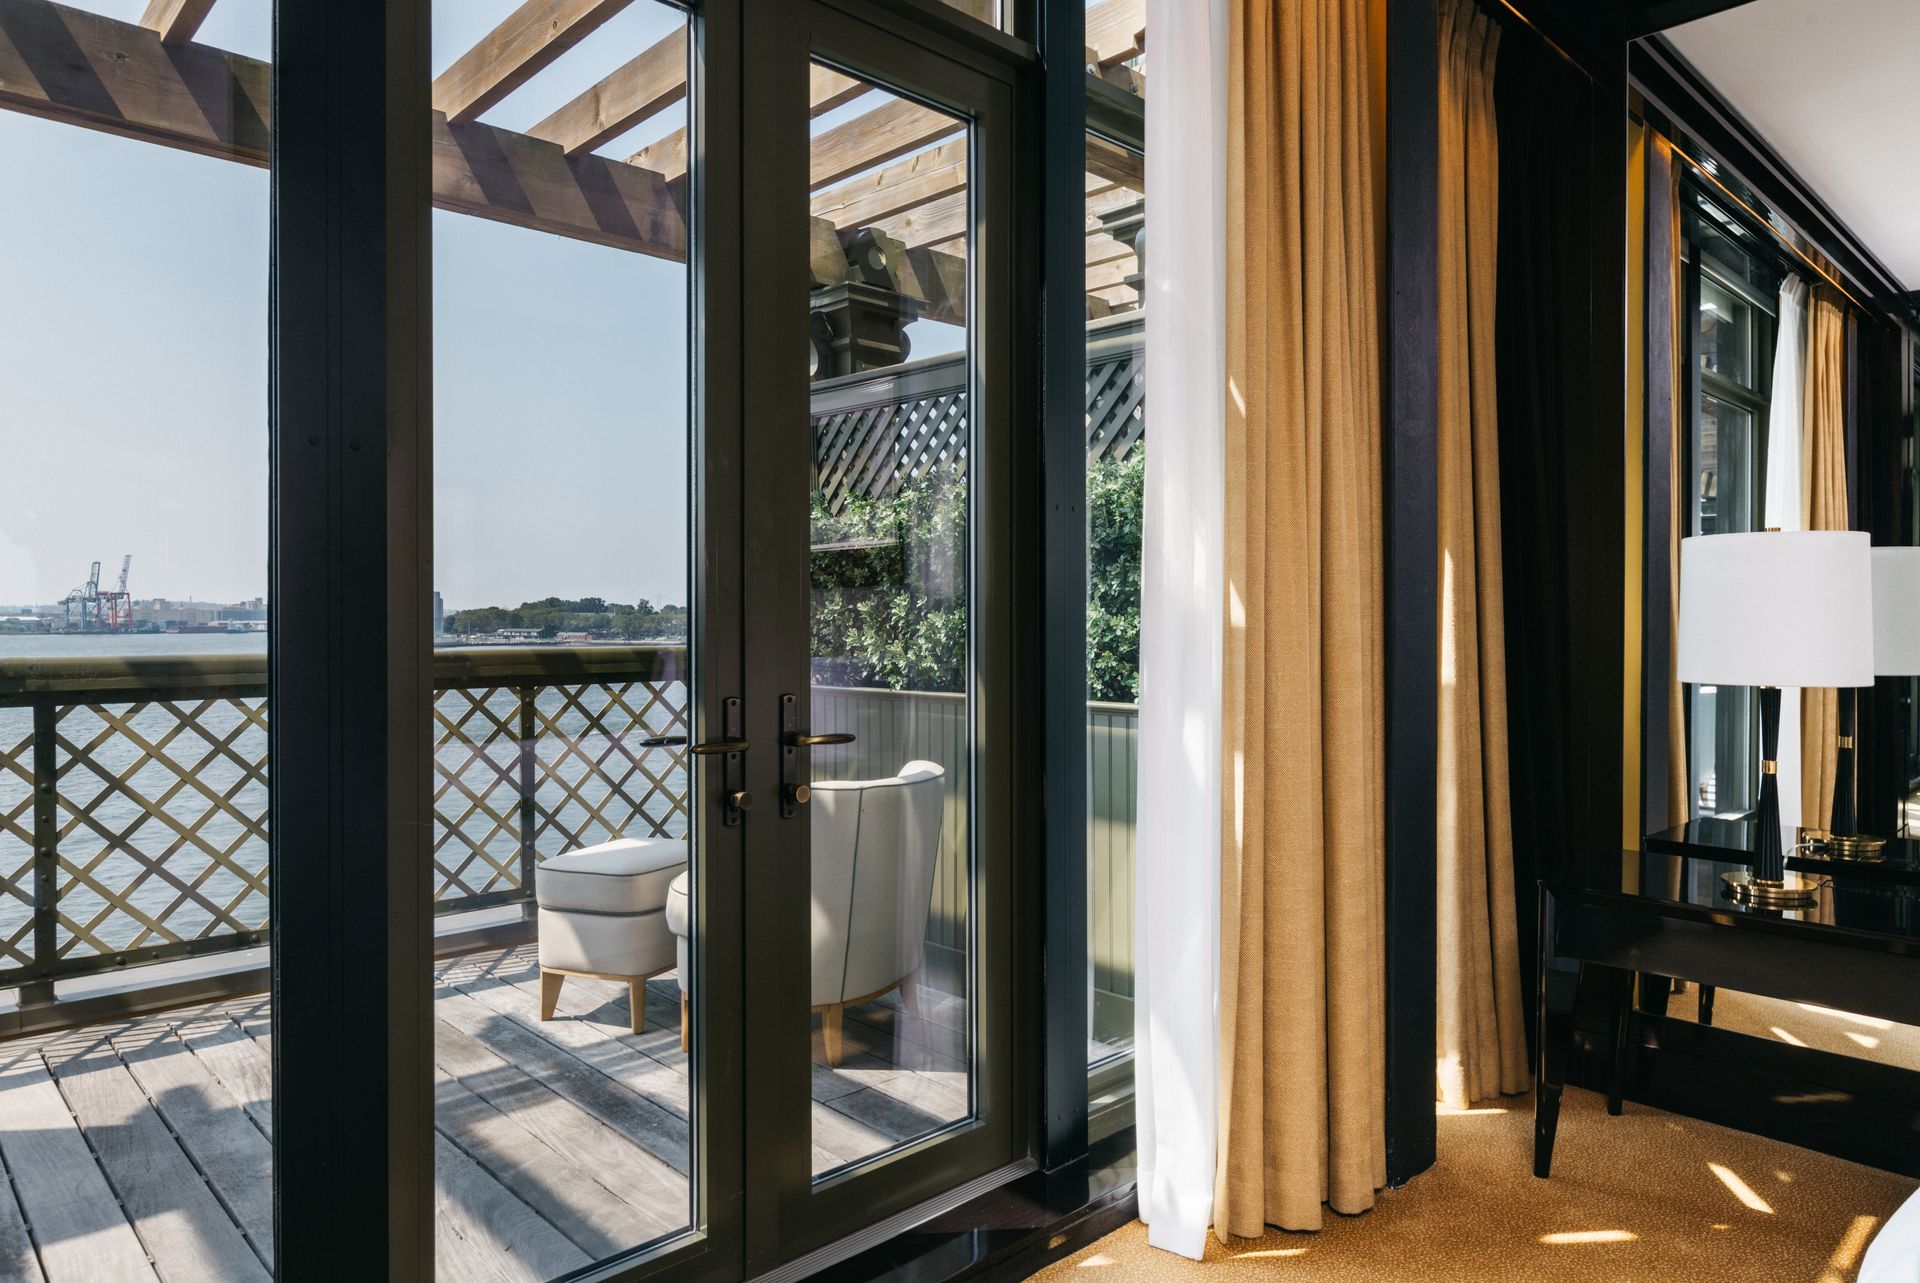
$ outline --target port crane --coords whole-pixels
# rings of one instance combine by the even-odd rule
[[[70,631],[125,631],[131,628],[131,603],[128,585],[131,557],[129,553],[124,557],[117,588],[103,593],[100,589],[101,562],[93,561],[87,582],[70,590],[64,599],[64,628]]]

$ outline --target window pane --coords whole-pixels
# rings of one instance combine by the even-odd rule
[[[968,122],[862,82],[860,96],[812,121],[811,174],[813,226],[846,248],[838,268],[818,263],[810,297],[813,469],[811,478],[811,730],[852,735],[851,743],[811,750],[812,1169],[820,1177],[972,1116],[973,972],[970,632],[969,338],[964,314],[971,233]],[[876,121],[890,121],[892,141],[877,143]]]
[[[1745,386],[1753,385],[1753,310],[1751,305],[1704,272],[1701,277],[1699,358],[1701,369]]]
[[[1089,135],[1087,150],[1087,485],[1089,601],[1087,611],[1089,802],[1089,1062],[1105,1060],[1131,1048],[1133,1035],[1133,895],[1142,506],[1146,448],[1144,314],[1139,305],[1144,244],[1144,166],[1141,154]]]
[[[0,60],[10,108],[0,111],[0,243],[9,249],[0,318],[0,435],[7,500],[0,508],[0,691],[0,785],[0,1001],[35,1021],[81,1021],[78,1028],[9,1042],[0,1089],[0,1159],[11,1178],[2,1197],[27,1233],[0,1234],[0,1278],[173,1278],[267,1280],[273,1261],[267,830],[268,384],[270,6],[260,0],[228,0],[197,30],[140,27],[141,3],[11,1],[0,8]],[[207,995],[165,1014],[103,1024],[58,1005],[88,993],[139,998],[161,984]],[[102,128],[101,94],[119,102],[112,133]]]
[[[498,28],[522,15],[511,1],[436,0],[433,37],[437,205],[433,218],[436,646],[434,891],[443,955],[434,972],[438,1278],[493,1278],[511,1261],[517,1277],[553,1278],[688,1226],[699,1158],[693,1140],[697,1090],[683,1046],[679,964],[694,856],[683,740],[688,727],[689,288],[684,225],[689,27],[683,11],[647,0],[621,8],[509,93],[498,93]]]

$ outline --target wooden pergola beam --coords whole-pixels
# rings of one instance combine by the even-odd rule
[[[815,190],[836,183],[966,129],[966,121],[904,99],[892,99],[813,138],[810,157],[810,187]]]
[[[819,193],[812,198],[812,213],[844,229],[856,228],[896,215],[964,189],[968,180],[966,137],[954,139],[873,173],[862,175],[844,184]]]
[[[271,81],[268,63],[195,43],[167,47],[155,31],[47,0],[0,0],[0,108],[254,166],[269,164]],[[478,122],[451,122],[437,112],[432,121],[432,188],[435,207],[673,261],[685,261],[687,251],[682,184],[637,166],[589,154],[568,157],[558,144]],[[885,256],[896,287],[920,305],[923,316],[956,323],[965,319],[966,267],[959,257],[897,247]],[[818,285],[846,278],[847,260],[836,228],[825,219],[811,219],[813,273]]]
[[[872,86],[815,63],[810,70],[810,117],[817,117],[871,91]],[[683,126],[634,153],[627,161],[677,179],[687,171],[687,130]]]
[[[558,144],[568,155],[589,152],[680,101],[686,95],[688,34],[684,25],[645,50],[534,126],[528,133]]]
[[[630,0],[527,0],[435,79],[432,88],[433,107],[455,124],[474,120],[627,6]]]
[[[173,45],[192,41],[213,7],[215,0],[150,0],[140,21],[140,25],[159,34],[163,43]]]
[[[1145,0],[1103,0],[1087,9],[1085,19],[1086,43],[1091,53],[1090,61],[1096,66],[1105,67],[1137,57],[1144,51],[1145,13]]]

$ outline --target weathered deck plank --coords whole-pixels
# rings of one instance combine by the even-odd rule
[[[546,1278],[685,1227],[690,1209],[690,1063],[679,1043],[679,993],[671,975],[646,986],[647,1029],[631,1033],[625,985],[570,979],[554,1021],[539,1021],[536,951],[523,947],[436,963],[437,1244],[440,1277],[511,1283]],[[252,996],[57,1036],[0,1044],[0,1279],[37,1283],[261,1279],[271,1264],[272,1022],[268,1000]],[[920,1017],[908,1016],[894,997],[848,1013],[844,1063],[830,1068],[813,1034],[811,1163],[816,1174],[865,1159],[965,1114],[964,1001],[922,991]],[[11,1166],[18,1156],[32,1165],[30,1179]]]
[[[272,1143],[251,1121],[238,1100],[191,1054],[184,1054],[168,1025],[154,1020],[114,1032],[114,1046],[173,1133],[256,1248],[272,1259]]]
[[[587,1255],[448,1140],[436,1134],[436,1277],[468,1283],[540,1283],[591,1263]]]
[[[10,1177],[0,1172],[0,1277],[20,1283],[45,1283],[45,1276],[41,1270]]]
[[[8,1170],[18,1177],[15,1190],[26,1221],[32,1229],[47,1283],[154,1283],[157,1279],[142,1245],[45,1065],[22,1057],[0,1079],[0,1145]]]
[[[538,1081],[447,1022],[439,1021],[436,1028],[435,1055],[438,1066],[473,1094],[509,1116],[547,1146],[582,1163],[647,1220],[650,1231],[660,1234],[687,1224],[690,1190],[684,1177],[629,1138],[561,1096],[548,1082]]]
[[[99,1165],[117,1193],[160,1277],[168,1283],[270,1283],[271,1273],[182,1149],[102,1032],[90,1036],[68,1036],[51,1042],[46,1051],[47,1065]]]

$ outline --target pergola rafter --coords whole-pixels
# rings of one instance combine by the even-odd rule
[[[591,151],[685,98],[687,79],[688,32],[684,25],[651,46],[534,126],[528,133],[558,144],[569,156]]]
[[[215,0],[149,0],[139,24],[158,33],[165,44],[173,45],[193,40],[201,26],[212,10]]]
[[[472,119],[617,11],[628,0],[530,0],[436,81],[435,96],[455,109],[432,118],[432,192],[436,207],[674,261],[686,260],[684,129],[625,162],[594,154],[593,149],[685,96],[687,50],[684,30],[657,43],[524,134]],[[0,107],[259,167],[269,163],[271,68],[259,60],[196,43],[182,34],[203,19],[213,0],[154,0],[140,25],[45,0],[0,0]],[[849,255],[858,256],[859,279],[887,278],[929,320],[965,320],[968,163],[964,121],[906,100],[890,98],[814,139],[809,267],[816,286],[847,280]],[[1114,148],[1108,163],[1090,167],[1087,263],[1112,269],[1088,287],[1090,295],[1110,293],[1130,269],[1131,251],[1102,228],[1097,214],[1138,199],[1143,183],[1138,157]],[[872,85],[816,65],[809,86],[815,117],[874,92]]]
[[[456,124],[474,120],[627,6],[632,0],[527,0],[436,78],[431,89],[434,108]]]

